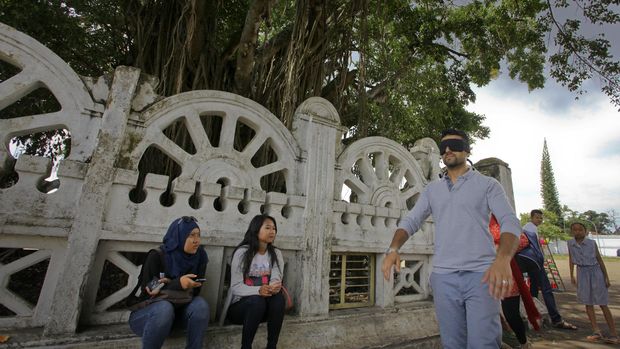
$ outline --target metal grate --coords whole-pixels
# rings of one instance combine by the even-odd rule
[[[365,307],[374,305],[374,284],[375,256],[371,254],[349,253],[339,253],[331,255],[330,271],[329,278],[330,286],[329,295],[330,309],[335,309],[359,307]]]

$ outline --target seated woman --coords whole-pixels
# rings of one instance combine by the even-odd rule
[[[142,267],[140,288],[142,292],[139,298],[142,307],[131,312],[129,319],[129,324],[132,331],[142,338],[142,348],[161,348],[165,339],[169,334],[173,326],[185,328],[187,332],[186,348],[201,348],[203,343],[203,337],[208,325],[210,313],[208,303],[199,294],[205,274],[208,258],[206,252],[200,244],[200,230],[194,217],[182,217],[173,221],[169,227],[163,239],[163,243],[159,249],[150,250]],[[183,296],[177,301],[172,299],[174,294]]]
[[[228,320],[235,324],[243,325],[241,349],[251,349],[253,340],[260,322],[267,321],[268,325],[268,338],[267,349],[275,349],[277,344],[284,316],[285,304],[285,299],[281,291],[283,258],[281,251],[273,246],[277,231],[276,220],[268,215],[257,215],[251,221],[243,241],[239,244],[233,253],[231,268],[231,286],[233,297],[228,313]]]

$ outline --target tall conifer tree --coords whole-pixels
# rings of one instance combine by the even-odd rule
[[[541,165],[541,193],[543,200],[543,205],[544,209],[552,212],[559,217],[559,224],[561,224],[562,218],[562,212],[559,200],[559,195],[556,186],[549,153],[548,151],[546,139],[544,141]]]

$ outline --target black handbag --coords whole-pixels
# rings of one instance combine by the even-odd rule
[[[144,300],[140,297],[136,296],[136,293],[141,286],[143,277],[143,269],[141,269],[137,284],[125,300],[125,305],[132,311],[134,311],[143,308],[152,303],[165,300],[176,305],[182,305],[190,303],[193,299],[193,289],[179,290],[164,289],[160,290],[158,294],[153,297]],[[161,260],[161,264],[165,266],[164,252],[158,248],[154,249],[159,253]]]

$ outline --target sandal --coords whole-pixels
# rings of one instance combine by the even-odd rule
[[[553,324],[553,326],[560,329],[573,330],[577,330],[577,327],[574,325],[563,320],[561,321]]]
[[[610,337],[604,338],[605,343],[612,344],[618,344],[620,343],[620,339],[616,336],[612,337]]]
[[[596,342],[594,341],[598,341],[604,339],[604,338],[601,333],[594,332],[593,334],[586,337],[586,340]]]

